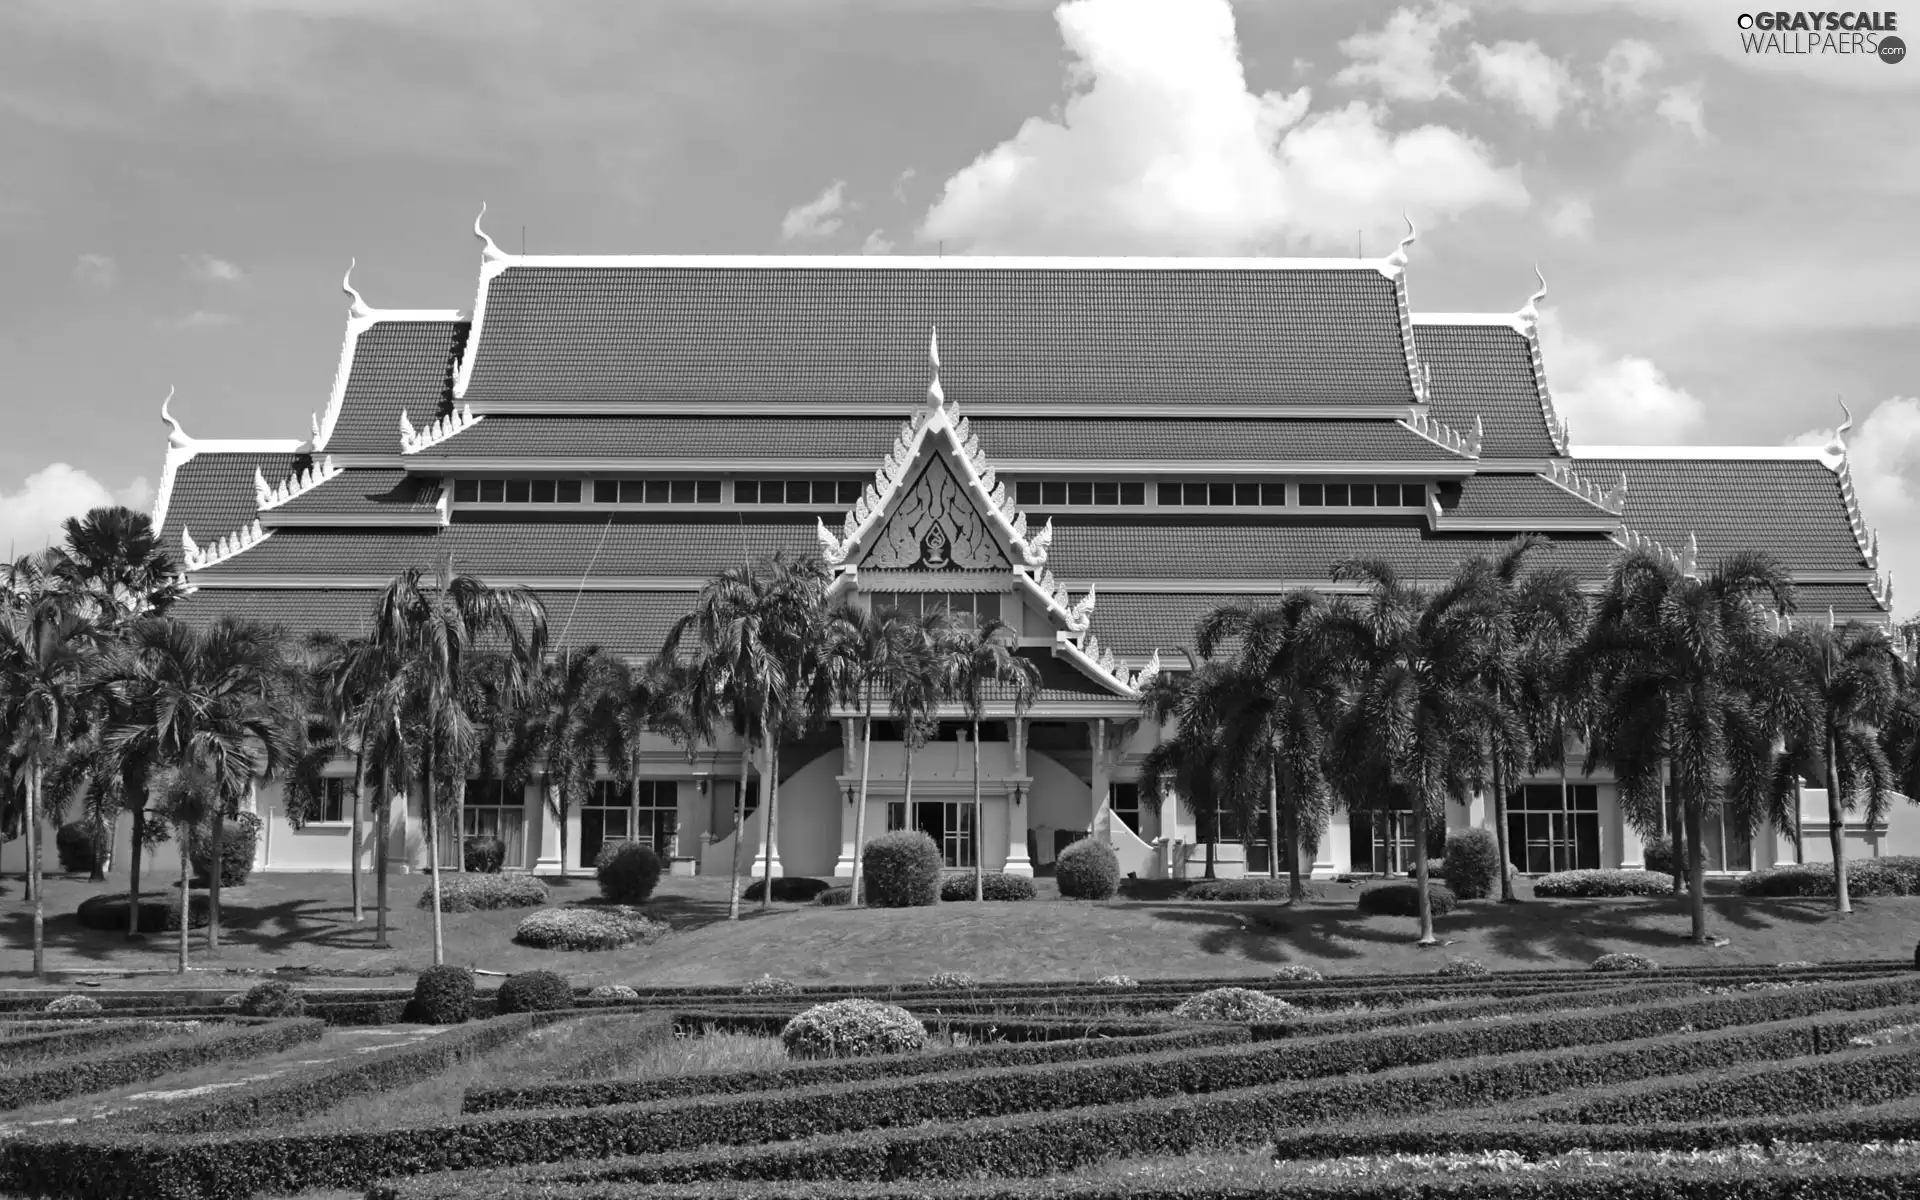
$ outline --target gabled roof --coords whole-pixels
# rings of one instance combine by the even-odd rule
[[[1456,428],[1470,428],[1476,415],[1483,420],[1482,458],[1549,459],[1560,453],[1548,426],[1530,340],[1521,330],[1509,324],[1435,324],[1431,318],[1415,314],[1414,331],[1422,362],[1431,367],[1431,404],[1434,417]]]
[[[269,528],[299,524],[336,526],[414,524],[440,525],[444,519],[443,506],[444,489],[438,479],[412,477],[398,468],[345,468],[278,504],[262,508],[260,519]]]
[[[424,428],[436,418],[450,391],[453,366],[469,325],[443,314],[433,319],[397,319],[385,315],[356,332],[350,330],[334,400],[319,422],[323,436],[318,449],[338,455],[367,454],[391,455],[400,453],[400,418],[404,412],[416,427]]]

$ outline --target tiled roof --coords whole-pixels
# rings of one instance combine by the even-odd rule
[[[256,469],[272,484],[290,475],[294,463],[305,458],[291,453],[202,451],[180,466],[174,477],[161,534],[164,549],[177,563],[185,560],[179,532],[185,526],[202,547],[253,522],[257,514]]]
[[[1458,493],[1444,487],[1439,493],[1442,511],[1449,516],[1464,519],[1507,520],[1521,522],[1531,518],[1571,518],[1612,519],[1605,510],[1534,474],[1477,474],[1462,480]]]
[[[397,454],[400,450],[400,415],[404,410],[418,429],[432,423],[449,391],[455,347],[465,334],[466,322],[446,321],[380,320],[361,333],[356,344],[342,408],[324,451],[338,454],[361,453]]]
[[[1529,346],[1524,336],[1510,327],[1484,325],[1460,326],[1416,324],[1415,338],[1422,362],[1431,366],[1431,414],[1442,423],[1462,432],[1472,431],[1474,415],[1482,417],[1484,437],[1481,453],[1486,458],[1520,457],[1533,459],[1556,454],[1539,401]]]
[[[878,462],[890,449],[901,425],[900,417],[493,416],[413,457],[422,460],[490,459],[519,457],[604,459],[609,457],[692,459],[749,464],[758,459],[812,457]],[[1059,459],[1082,462],[1121,460],[1461,461],[1458,456],[1393,420],[972,418],[972,423],[990,460]]]
[[[1585,477],[1605,485],[1626,471],[1625,524],[1677,551],[1685,546],[1690,531],[1698,537],[1700,567],[1704,571],[1728,553],[1752,549],[1769,551],[1796,572],[1865,569],[1866,565],[1852,532],[1837,476],[1817,460],[1805,459],[1580,459],[1572,465]]]
[[[897,406],[914,403],[926,388],[929,327],[939,324],[945,394],[959,402],[1055,401],[1162,404],[1409,403],[1413,397],[1394,281],[1370,268],[1294,270],[1009,268],[993,270],[889,268],[877,261],[872,268],[797,268],[512,266],[489,281],[466,400],[852,401]]]
[[[1861,616],[1884,616],[1886,609],[1875,599],[1869,586],[1864,583],[1840,584],[1798,584],[1795,589],[1798,612],[1805,616],[1822,617],[1830,607],[1842,620],[1849,614]]]
[[[690,592],[543,591],[536,593],[547,608],[551,644],[579,649],[592,644],[631,657],[656,653],[673,623],[691,609],[695,595]],[[349,636],[361,631],[378,592],[371,590],[237,589],[201,588],[174,606],[173,615],[190,622],[205,622],[229,613],[281,626],[296,637],[321,629]]]
[[[1163,662],[1179,667],[1185,663],[1178,649],[1196,647],[1195,627],[1207,614],[1224,605],[1237,604],[1255,607],[1279,603],[1279,595],[1132,593],[1102,591],[1098,593],[1092,632],[1116,652],[1137,660],[1159,649]],[[1145,664],[1136,660],[1132,665],[1137,669]]]
[[[439,497],[440,483],[436,478],[409,478],[404,470],[385,468],[347,468],[336,477],[270,511],[274,514],[322,515],[364,515],[381,511],[425,512],[433,509]],[[270,486],[279,482],[268,476]]]

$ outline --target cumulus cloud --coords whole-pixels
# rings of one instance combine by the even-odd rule
[[[66,518],[84,515],[91,508],[117,504],[141,510],[151,507],[153,492],[145,477],[135,479],[127,488],[115,493],[86,472],[65,463],[55,463],[27,477],[17,491],[0,490],[0,543],[10,548],[12,556],[36,552],[63,539],[62,526]]]
[[[1615,354],[1602,344],[1568,330],[1553,309],[1541,311],[1540,332],[1546,373],[1556,408],[1568,422],[1573,440],[1583,444],[1681,444],[1705,421],[1705,407],[1699,399],[1673,383],[1651,359],[1629,354]]]
[[[1592,203],[1584,198],[1573,197],[1560,201],[1548,214],[1545,221],[1548,232],[1563,239],[1584,241],[1591,237],[1594,214]]]
[[[876,229],[868,234],[861,245],[860,253],[870,255],[884,255],[892,253],[895,247],[895,243],[885,235],[884,230]]]
[[[835,180],[817,197],[788,211],[781,221],[781,238],[788,241],[826,237],[840,229],[843,223],[842,214],[850,207],[845,200],[845,180]]]
[[[1614,44],[1600,63],[1600,72],[1603,99],[1611,106],[1618,107],[1634,103],[1646,93],[1646,77],[1661,65],[1662,59],[1658,51],[1645,42],[1627,38]]]
[[[1404,209],[1426,221],[1486,205],[1521,209],[1531,201],[1516,168],[1497,166],[1483,143],[1435,124],[1398,133],[1388,130],[1384,111],[1359,100],[1339,109],[1310,114],[1309,91],[1251,93],[1242,68],[1232,10],[1226,0],[1191,0],[1174,7],[1157,0],[1070,0],[1055,13],[1071,57],[1074,91],[1054,118],[1032,117],[1015,134],[954,175],[924,218],[918,236],[985,253],[1105,253],[1234,254],[1266,250],[1290,241],[1326,248],[1346,248],[1358,227],[1394,227]]]
[[[907,190],[908,186],[917,174],[915,168],[909,167],[901,171],[893,184],[892,193],[896,200],[904,203],[907,198]]]
[[[111,256],[95,253],[82,253],[76,260],[73,271],[76,283],[90,291],[101,293],[113,290],[119,282],[119,271],[117,261]]]
[[[1701,84],[1671,86],[1664,90],[1656,106],[1656,112],[1675,126],[1689,131],[1697,138],[1705,138],[1704,113]]]
[[[1920,397],[1893,397],[1879,404],[1845,436],[1857,495],[1868,515],[1894,516],[1908,512],[1920,497],[1907,475],[1907,467],[1920,462]],[[1808,431],[1789,440],[1792,445],[1823,446],[1833,441],[1834,427]]]
[[[231,325],[238,321],[238,316],[228,312],[196,309],[182,316],[174,318],[164,318],[156,321],[156,326],[162,329],[180,331],[210,330]]]
[[[1373,86],[1392,99],[1421,102],[1459,96],[1439,62],[1442,36],[1450,29],[1467,21],[1469,13],[1464,6],[1442,1],[1422,10],[1409,7],[1396,11],[1381,30],[1359,33],[1340,43],[1340,49],[1355,61],[1334,76],[1335,84]]]
[[[228,283],[241,281],[244,273],[235,263],[209,255],[199,255],[185,258],[185,270],[188,278],[198,282],[215,282]]]
[[[1476,44],[1470,49],[1480,91],[1490,99],[1508,105],[1543,128],[1551,128],[1565,109],[1579,98],[1580,91],[1566,65],[1550,56],[1535,42],[1502,41],[1490,47]]]

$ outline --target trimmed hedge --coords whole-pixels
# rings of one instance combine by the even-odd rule
[[[1274,968],[1274,979],[1291,982],[1322,982],[1325,977],[1319,970],[1304,964],[1282,964]]]
[[[615,984],[594,986],[587,994],[587,1000],[605,1000],[629,1003],[640,999],[639,993],[630,986]]]
[[[625,906],[542,908],[523,918],[512,939],[520,944],[543,949],[585,951],[615,950],[653,941],[671,930],[667,924]]]
[[[1397,882],[1371,886],[1360,891],[1356,900],[1360,911],[1369,915],[1408,917],[1418,917],[1418,883]],[[1436,919],[1446,916],[1457,906],[1457,899],[1454,892],[1441,883],[1429,883],[1428,892],[1431,914]]]
[[[1493,832],[1482,828],[1469,828],[1450,833],[1446,838],[1443,877],[1447,885],[1459,899],[1470,900],[1485,899],[1499,892],[1501,865],[1497,841]]]
[[[120,1043],[146,1041],[183,1032],[178,1025],[159,1021],[104,1019],[60,1022],[60,1027],[0,1039],[0,1071],[14,1070],[26,1064],[65,1059],[73,1054],[97,1051]]]
[[[1592,963],[1590,970],[1597,972],[1647,972],[1657,970],[1660,964],[1648,956],[1631,952],[1615,952],[1603,955]]]
[[[106,1047],[30,1071],[10,1071],[0,1078],[0,1112],[86,1095],[216,1063],[245,1060],[274,1053],[320,1038],[324,1025],[318,1020],[253,1020],[227,1024],[210,1031],[194,1032],[130,1046]]]
[[[602,897],[610,903],[621,905],[635,905],[643,903],[650,898],[662,874],[662,864],[658,855],[650,848],[635,842],[618,842],[605,845],[595,860],[596,878]]]
[[[1015,902],[1034,899],[1036,894],[1032,880],[1023,876],[1010,875],[1000,872],[984,872],[980,879],[982,896],[987,901]],[[975,878],[972,872],[947,873],[942,879],[940,897],[943,902],[968,902],[975,898]]]
[[[871,907],[913,907],[933,905],[939,901],[945,859],[930,836],[920,830],[898,830],[881,835],[871,840],[861,852],[863,901]]]
[[[256,1017],[300,1017],[305,1015],[305,1003],[286,982],[276,980],[263,982],[252,987],[240,999],[237,1007],[241,1015]]]
[[[750,981],[741,987],[740,994],[747,996],[798,996],[802,989],[791,981],[767,973],[758,979]]]
[[[1055,878],[1059,893],[1065,899],[1105,900],[1111,898],[1117,889],[1120,878],[1118,856],[1109,844],[1091,837],[1085,837],[1066,846],[1055,859]]]
[[[101,932],[124,933],[128,926],[127,897],[124,893],[91,896],[76,907],[76,916],[83,927]],[[145,934],[178,932],[180,907],[177,890],[163,898],[142,896],[139,906],[137,932]],[[209,918],[209,896],[202,890],[191,895],[191,928],[199,929],[207,925]]]
[[[1749,873],[1740,879],[1739,888],[1743,895],[1761,897],[1833,897],[1836,891],[1835,874],[1831,863],[1812,863],[1775,867]],[[1881,858],[1850,861],[1847,865],[1850,896],[1858,898],[1920,895],[1920,856],[1891,856]]]
[[[776,877],[773,881],[773,901],[777,903],[808,903],[835,885],[823,879],[796,876],[792,877]],[[758,901],[764,896],[766,881],[757,879],[747,884],[742,893],[743,900]]]
[[[454,1025],[463,1023],[470,1019],[474,1006],[475,990],[473,973],[466,968],[443,965],[427,967],[417,978],[411,1002],[407,1006],[409,1015],[417,1022],[434,1025]]]
[[[574,1007],[573,991],[565,978],[553,972],[538,970],[514,975],[503,982],[496,995],[496,1012],[503,1014],[567,1011]]]
[[[46,1013],[59,1014],[100,1013],[103,1007],[91,997],[79,994],[69,994],[60,996],[48,1002],[44,1009]]]
[[[1291,897],[1289,882],[1284,879],[1245,877],[1231,880],[1201,880],[1184,889],[1177,898],[1182,900],[1208,902],[1288,901]]]
[[[1469,958],[1458,958],[1449,960],[1436,970],[1436,976],[1451,978],[1487,978],[1493,973],[1483,964],[1477,960]]]
[[[441,912],[458,913],[544,906],[550,900],[550,890],[544,882],[529,874],[457,874],[443,873],[441,877]],[[430,884],[423,892],[418,902],[419,909],[429,910],[433,907],[432,889]]]
[[[1565,871],[1541,876],[1534,881],[1533,890],[1536,898],[1670,897],[1675,893],[1671,875],[1641,870],[1601,869]]]
[[[254,866],[261,825],[259,817],[246,811],[224,816],[222,823],[222,838],[219,852],[222,888],[243,887]],[[210,880],[213,863],[212,829],[210,823],[190,830],[188,840],[189,864],[195,877],[201,880]]]
[[[796,1059],[832,1058],[917,1051],[926,1044],[926,1027],[903,1008],[865,1000],[846,1000],[812,1007],[794,1016],[781,1031],[781,1040],[789,1056]]]

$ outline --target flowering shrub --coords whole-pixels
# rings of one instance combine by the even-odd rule
[[[282,981],[270,980],[256,985],[244,994],[238,1007],[242,1015],[265,1017],[299,1017],[305,1015],[305,1002],[294,991],[290,985]]]
[[[1312,967],[1304,964],[1282,964],[1274,968],[1274,974],[1277,979],[1291,981],[1317,982],[1324,979],[1323,973]]]
[[[622,906],[585,908],[546,908],[530,914],[520,922],[514,936],[515,942],[536,948],[586,951],[619,949],[650,941],[670,931],[669,925]]]
[[[775,977],[768,973],[743,985],[741,989],[743,995],[794,995],[800,991],[799,985],[786,979]]]
[[[1648,871],[1614,869],[1565,871],[1543,876],[1534,881],[1534,895],[1540,898],[1654,897],[1672,896],[1674,891],[1671,876]]]
[[[979,987],[979,981],[969,974],[962,972],[938,972],[926,979],[925,983],[927,987],[949,990],[970,990]]]
[[[1749,873],[1740,879],[1739,888],[1744,895],[1759,897],[1832,897],[1835,893],[1835,878],[1832,863],[1808,863],[1770,868]],[[1849,894],[1856,898],[1920,895],[1920,856],[1889,856],[1848,863]]]
[[[477,874],[441,875],[441,911],[446,914],[540,906],[549,902],[548,886],[534,876],[525,874]],[[419,898],[418,907],[424,910],[432,909],[432,888],[430,883]]]
[[[1649,971],[1658,969],[1658,963],[1645,955],[1629,952],[1617,952],[1603,955],[1592,964],[1590,969],[1599,972],[1616,972]]]
[[[1840,1158],[1904,1158],[1920,1156],[1920,1142],[1904,1140],[1881,1143],[1777,1143],[1698,1150],[1580,1150],[1534,1159],[1512,1149],[1435,1154],[1397,1154],[1389,1156],[1353,1156],[1297,1165],[1301,1173],[1311,1177],[1371,1177],[1469,1173],[1556,1173],[1587,1170],[1611,1171],[1623,1168],[1770,1166],[1814,1166]]]
[[[1450,959],[1435,971],[1437,975],[1445,977],[1485,977],[1493,973],[1487,967],[1476,959],[1466,958]]]
[[[1176,1019],[1241,1023],[1259,1023],[1283,1021],[1296,1010],[1295,1006],[1268,994],[1244,988],[1226,987],[1202,992],[1183,1000],[1171,1013]]]
[[[903,1053],[923,1049],[927,1035],[923,1024],[901,1007],[863,999],[852,999],[813,1006],[790,1019],[780,1035],[789,1056],[797,1059],[847,1057],[861,1055]]]
[[[596,986],[589,991],[588,998],[598,1000],[616,1000],[635,1001],[639,999],[639,994],[634,988],[624,985],[613,984]]]
[[[83,1012],[90,1013],[102,1011],[102,1006],[95,1000],[87,996],[76,994],[59,996],[47,1004],[44,1011],[52,1013],[72,1013]]]
[[[1114,974],[1101,977],[1096,982],[1097,986],[1123,988],[1135,988],[1139,986],[1138,981],[1129,976],[1122,974]]]

